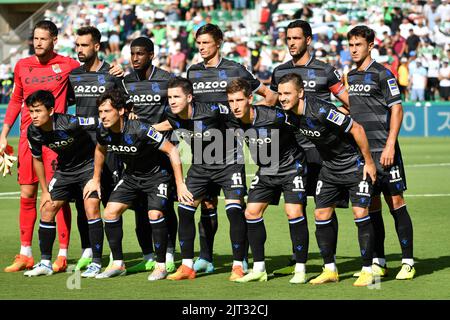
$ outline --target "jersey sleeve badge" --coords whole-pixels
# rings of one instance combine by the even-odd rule
[[[152,127],[150,127],[147,133],[147,136],[157,142],[161,142],[163,138],[163,135],[157,131]]]
[[[345,118],[345,115],[333,109],[331,109],[327,116],[327,120],[340,126],[342,125]]]
[[[91,117],[85,118],[87,117],[81,117],[77,118],[79,119],[79,124],[82,126],[94,125],[95,123],[95,119]]]
[[[396,80],[393,78],[387,80],[388,85],[391,95],[396,96],[394,95],[399,95],[400,93]]]

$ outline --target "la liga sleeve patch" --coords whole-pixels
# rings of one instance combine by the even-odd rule
[[[345,115],[335,110],[331,109],[328,114],[326,118],[327,118],[327,120],[340,126],[342,125],[345,119]]]

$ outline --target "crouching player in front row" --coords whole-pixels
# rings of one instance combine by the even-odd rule
[[[358,228],[358,237],[362,261],[362,269],[359,277],[353,286],[366,286],[372,284],[373,278],[371,266],[374,246],[374,230],[368,211],[371,199],[372,185],[376,179],[376,168],[370,152],[367,138],[363,128],[349,117],[338,111],[334,105],[324,100],[310,96],[305,97],[302,77],[295,74],[287,74],[280,79],[278,88],[279,100],[284,110],[289,110],[288,115],[289,122],[298,128],[302,134],[316,146],[323,160],[323,165],[320,171],[316,189],[316,207],[315,211],[316,237],[319,248],[325,264],[323,273],[309,282],[313,284],[320,284],[328,282],[337,282],[339,278],[334,258],[334,249],[336,245],[335,231],[331,223],[331,217],[336,204],[348,192],[352,201],[354,220]]]
[[[191,203],[193,200],[191,195],[183,181],[181,161],[177,148],[167,140],[149,124],[135,120],[128,120],[126,100],[120,90],[111,90],[103,94],[97,101],[101,123],[97,130],[97,146],[95,152],[95,165],[93,178],[86,186],[84,192],[85,199],[95,192],[100,193],[100,178],[105,159],[106,152],[115,152],[124,163],[126,168],[121,179],[117,184],[110,197],[104,212],[105,231],[113,257],[113,263],[101,274],[99,269],[95,278],[108,278],[125,274],[126,272],[123,260],[122,242],[123,234],[121,214],[132,205],[133,201],[142,196],[146,197],[148,201],[148,215],[152,229],[157,258],[157,266],[148,277],[150,281],[163,279],[168,275],[165,264],[168,230],[163,213],[167,210],[166,206],[170,203],[168,198],[171,188],[176,187],[170,184],[172,179],[171,171],[162,165],[167,162],[161,160],[164,152],[169,158],[174,174],[179,202]]]
[[[285,112],[281,109],[259,105],[255,106],[250,105],[253,99],[250,84],[245,80],[240,78],[232,81],[227,88],[228,100],[232,113],[237,119],[240,128],[245,130],[243,137],[248,144],[252,156],[259,167],[250,187],[247,206],[245,213],[248,229],[248,239],[252,251],[254,263],[252,272],[240,278],[235,279],[236,282],[267,281],[267,274],[265,268],[264,246],[266,239],[266,232],[263,215],[269,204],[278,204],[282,191],[285,199],[285,210],[289,223],[290,236],[295,253],[296,264],[294,277],[290,280],[290,284],[306,283],[305,268],[309,243],[308,229],[302,208],[306,200],[306,164],[304,150],[295,142],[294,129],[287,123]]]
[[[39,241],[41,253],[41,262],[35,265],[32,270],[24,272],[25,276],[53,275],[51,261],[52,249],[56,233],[55,215],[64,204],[77,196],[82,197],[83,189],[92,176],[94,167],[94,146],[90,141],[88,130],[94,130],[97,125],[94,118],[81,118],[66,114],[54,113],[55,98],[50,91],[38,90],[27,97],[26,102],[33,123],[28,128],[28,139],[33,159],[33,165],[39,180],[42,189],[40,206],[41,216],[39,231]],[[91,247],[93,251],[93,261],[86,272],[82,276],[91,269],[92,265],[101,265],[103,241],[103,224],[101,219],[99,205],[100,201],[97,193],[93,193],[88,197],[84,199],[84,205],[89,225],[89,235]],[[44,166],[42,160],[42,149],[44,145],[57,153],[58,165],[53,178],[47,187]]]

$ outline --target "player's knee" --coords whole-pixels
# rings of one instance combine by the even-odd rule
[[[322,208],[320,209],[316,209],[314,213],[315,217],[315,220],[321,221],[330,219],[333,212],[333,208]]]
[[[41,215],[41,221],[46,222],[54,222],[57,211],[51,204],[47,204],[42,208]]]
[[[405,202],[402,194],[398,195],[392,196],[392,209],[395,210],[405,205],[406,204]]]
[[[247,210],[245,212],[245,218],[248,220],[258,219],[262,217],[262,212],[259,211]]]
[[[37,185],[21,185],[20,190],[22,199],[23,198],[30,198],[30,199],[38,197],[37,196]]]
[[[164,216],[162,212],[157,210],[150,210],[148,213],[149,219],[153,220],[157,220],[162,218]]]
[[[218,203],[218,198],[216,197],[214,197],[210,199],[204,199],[201,204],[201,209],[214,209],[216,208]]]

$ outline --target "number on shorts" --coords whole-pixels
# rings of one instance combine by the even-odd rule
[[[167,197],[167,184],[160,184],[158,187],[159,195],[166,197]]]
[[[52,179],[49,184],[48,189],[48,190],[50,193],[53,189],[55,182],[56,184],[57,179],[53,178]]]
[[[256,175],[252,180],[250,187],[250,189],[254,189],[258,183],[259,181],[259,176]]]
[[[231,178],[233,182],[233,185],[242,185],[242,178],[241,173],[233,173],[232,178]]]
[[[323,186],[323,182],[320,180],[318,180],[316,188],[316,195],[319,195],[322,187]]]

